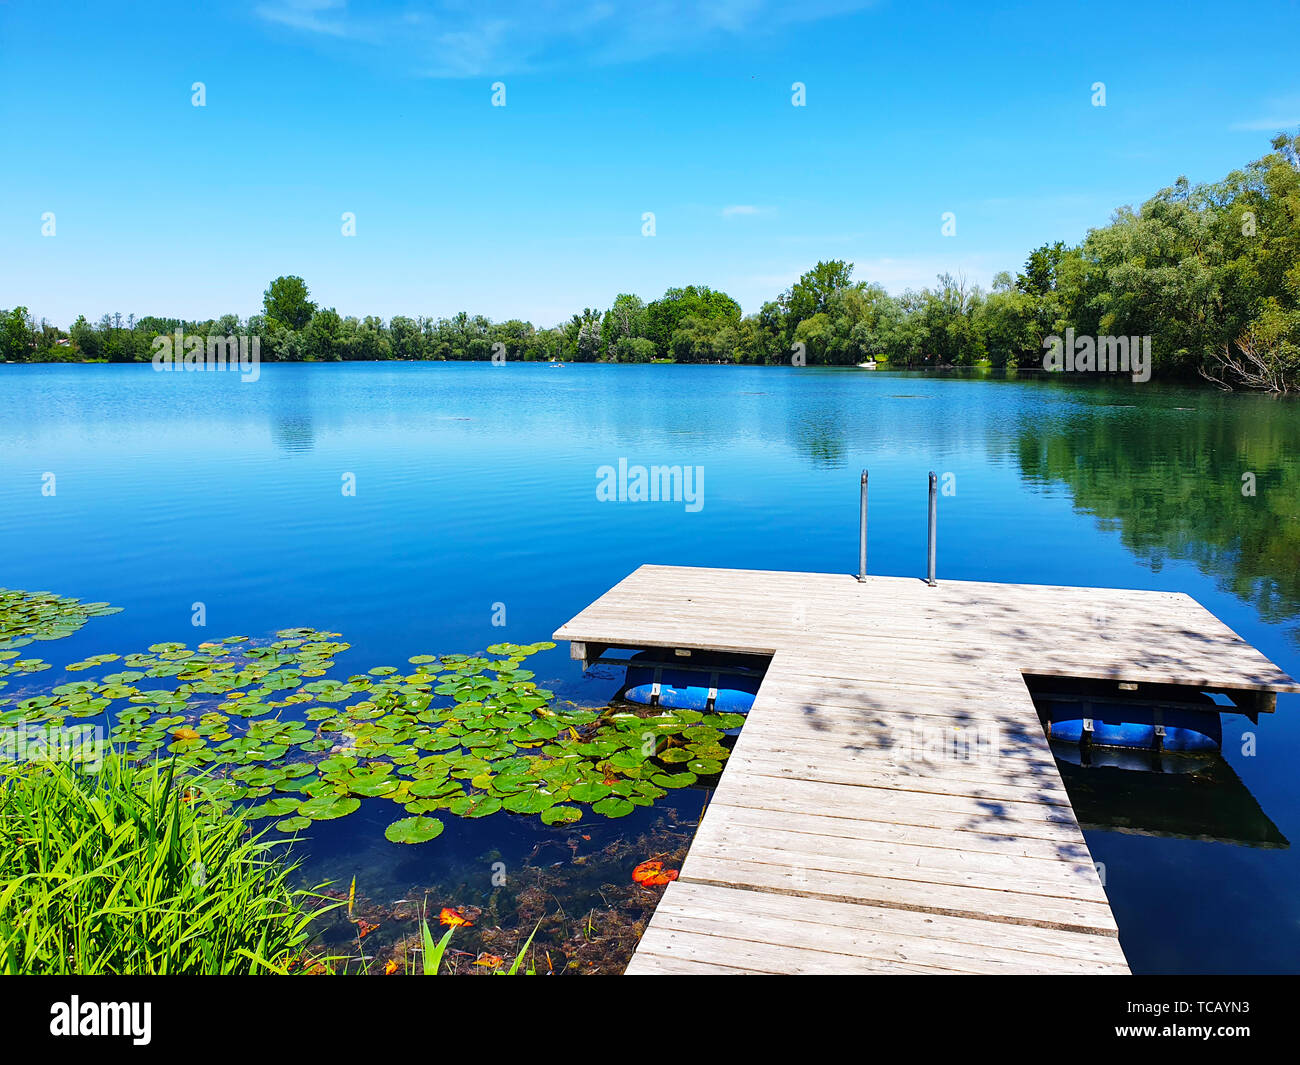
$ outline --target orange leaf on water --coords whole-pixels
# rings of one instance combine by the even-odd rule
[[[679,871],[670,869],[671,870],[665,870],[643,881],[642,884],[648,886],[662,886],[678,879]]]
[[[662,886],[677,879],[680,871],[671,869],[664,870],[662,861],[656,860],[648,860],[637,865],[633,871],[632,876],[633,881],[644,886]]]
[[[503,957],[485,953],[477,958],[474,964],[478,966],[483,966],[492,968],[496,968],[502,965],[504,961]]]
[[[396,960],[390,960],[386,965],[384,971],[384,975],[391,975],[397,972],[399,966]]]
[[[637,883],[642,883],[647,879],[660,873],[662,869],[662,862],[657,860],[647,860],[637,865],[632,872],[632,880]]]
[[[454,909],[445,907],[441,909],[439,919],[441,924],[445,926],[471,926],[473,922]]]

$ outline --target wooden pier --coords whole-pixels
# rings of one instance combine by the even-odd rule
[[[643,566],[558,630],[576,658],[592,661],[609,648],[721,651],[771,656],[765,678],[676,881],[668,886],[627,971],[631,974],[702,973],[1127,973],[1115,921],[1024,680],[1026,675],[1154,684],[1227,691],[1247,713],[1272,710],[1276,693],[1300,691],[1294,681],[1187,595],[1162,592],[943,581],[935,586],[905,578]]]

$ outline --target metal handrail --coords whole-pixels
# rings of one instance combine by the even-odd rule
[[[936,585],[936,547],[937,525],[937,478],[934,471],[930,471],[929,476],[928,546],[927,557],[927,583],[932,587]]]
[[[859,549],[859,566],[858,579],[861,583],[866,580],[867,560],[867,531],[868,509],[868,472],[865,468],[861,473],[860,486],[860,526]]]

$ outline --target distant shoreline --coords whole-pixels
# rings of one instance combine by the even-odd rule
[[[892,365],[881,360],[873,370],[853,364],[818,364],[799,366],[777,363],[683,362],[665,360],[632,363],[609,360],[572,361],[558,364],[544,359],[508,359],[495,363],[490,359],[389,359],[368,360],[265,360],[260,366],[341,367],[345,366],[372,367],[401,365],[412,366],[504,366],[508,364],[550,368],[596,367],[619,368],[672,367],[758,369],[767,370],[860,372],[864,377],[877,374],[936,375],[967,379],[1018,379],[1059,382],[1074,385],[1101,384],[1133,384],[1126,373],[1086,372],[1066,373],[1049,371],[1040,366],[999,366],[983,364]],[[0,360],[0,366],[90,366],[153,367],[149,362],[137,361],[124,362],[103,360]],[[1197,376],[1167,375],[1153,378],[1149,383],[1190,389],[1199,392],[1222,392]],[[214,373],[213,367],[198,367],[199,372]],[[238,376],[239,368],[236,363],[229,372]],[[1237,394],[1260,394],[1243,389]]]

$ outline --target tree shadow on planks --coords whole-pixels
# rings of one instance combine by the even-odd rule
[[[972,813],[955,829],[982,837],[1007,836],[1007,832],[989,833],[990,821],[1022,826],[1028,835],[1039,822],[1062,827],[1045,830],[1043,835],[1061,859],[1077,864],[1087,851],[1063,783],[1027,688],[1018,676],[1013,686],[1006,677],[990,677],[992,691],[977,698],[971,695],[972,708],[954,705],[941,689],[911,688],[901,704],[897,688],[883,693],[870,680],[803,682],[802,687],[820,689],[817,695],[796,699],[774,694],[770,697],[798,710],[795,716],[787,714],[793,740],[817,737],[839,751],[861,756],[864,779],[871,772],[874,755],[887,756],[891,780],[900,790],[919,790],[927,777],[949,781],[965,778],[969,783],[956,791],[944,790],[935,793],[968,800]],[[976,742],[961,738],[953,748],[942,747],[937,753],[925,736],[931,730],[975,734]],[[937,712],[930,714],[915,712],[929,700]],[[1015,710],[990,710],[1003,701],[1017,705]],[[906,735],[913,726],[921,737],[919,744]],[[790,678],[782,676],[777,685],[790,684]],[[842,779],[826,783],[853,783]]]

